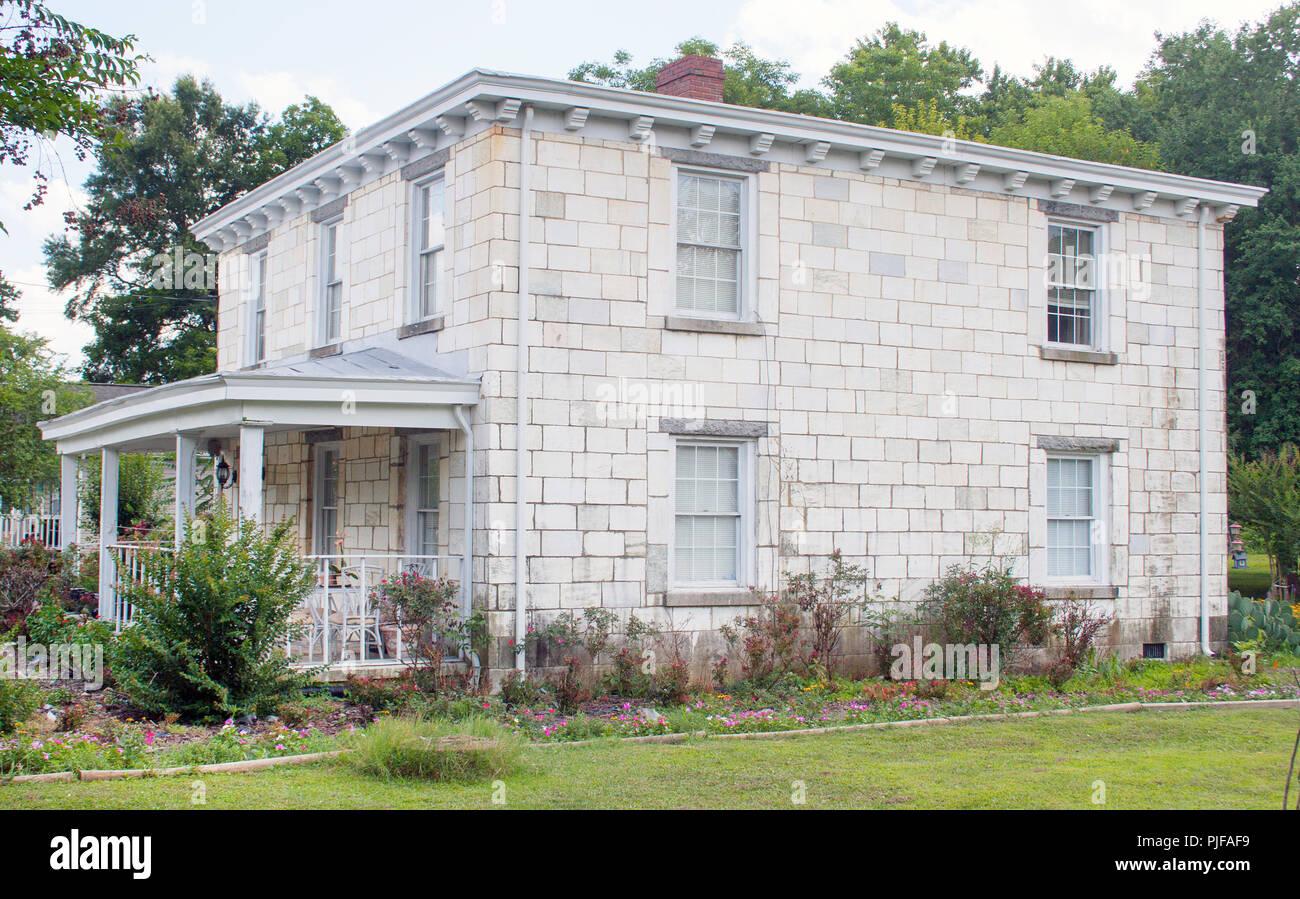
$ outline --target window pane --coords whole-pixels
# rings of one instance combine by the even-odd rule
[[[420,249],[429,249],[443,246],[445,242],[444,208],[445,192],[444,182],[440,179],[424,186],[421,190],[421,238]]]
[[[1048,576],[1053,577],[1087,577],[1093,574],[1092,534],[1094,523],[1095,458],[1049,458],[1047,462]]]

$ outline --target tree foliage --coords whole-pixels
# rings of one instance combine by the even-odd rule
[[[1276,566],[1279,581],[1297,587],[1297,560],[1300,556],[1300,449],[1293,445],[1285,445],[1278,452],[1264,451],[1253,461],[1237,454],[1230,458],[1228,475],[1229,513],[1234,520],[1249,528],[1262,543]]]
[[[216,272],[205,247],[190,231],[195,221],[345,136],[345,130],[331,109],[314,97],[289,108],[274,122],[255,105],[227,104],[211,83],[184,76],[165,94],[150,93],[139,101],[116,97],[109,105],[115,129],[113,143],[100,148],[97,170],[86,181],[87,207],[70,218],[69,233],[47,239],[44,249],[51,287],[74,290],[67,314],[89,323],[96,330],[83,371],[88,380],[158,384],[211,372],[215,367]],[[175,260],[179,248],[183,266],[164,268],[164,260]]]
[[[93,396],[87,388],[69,382],[69,374],[53,357],[45,340],[16,333],[0,325],[0,499],[7,505],[19,508],[29,507],[40,485],[59,481],[59,462],[54,445],[43,440],[37,423],[75,410],[93,401]]]
[[[133,53],[135,36],[116,37],[72,21],[50,10],[41,0],[0,0],[0,163],[27,166],[34,150],[50,145],[59,134],[71,140],[80,159],[103,139],[110,123],[101,104],[101,93],[107,90],[122,89],[138,82],[138,64],[145,57]],[[47,189],[48,176],[39,160],[34,172],[36,184],[28,209],[42,202]]]
[[[834,117],[847,121],[895,127],[895,108],[912,109],[931,103],[940,117],[953,123],[974,111],[976,101],[963,91],[978,83],[982,75],[981,65],[969,50],[942,42],[931,46],[925,34],[890,22],[870,37],[858,40],[843,61],[834,65],[823,82],[829,93],[830,110]]]
[[[1255,209],[1243,208],[1225,230],[1225,260],[1229,434],[1235,449],[1250,455],[1300,441],[1300,210],[1300,3],[1292,3],[1274,12],[1266,21],[1231,34],[1206,23],[1185,34],[1163,36],[1138,89],[1153,110],[1162,161],[1168,169],[1190,175],[1265,186],[1270,190]]]

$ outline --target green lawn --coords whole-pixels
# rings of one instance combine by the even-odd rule
[[[1272,585],[1271,575],[1267,555],[1262,553],[1249,553],[1247,557],[1248,568],[1242,569],[1231,568],[1231,560],[1229,560],[1228,579],[1229,589],[1240,592],[1244,596],[1258,598],[1266,596]]]
[[[796,780],[805,784],[807,808],[1091,808],[1095,780],[1105,781],[1106,808],[1279,808],[1297,722],[1294,710],[1203,710],[1180,712],[1102,713],[759,740],[695,740],[681,744],[619,744],[530,746],[524,752],[526,769],[504,778],[506,808],[620,808],[791,807]],[[326,763],[243,775],[205,775],[206,808],[492,808],[492,786],[376,781],[357,775],[341,763]],[[144,780],[0,786],[0,808],[189,808],[196,776]]]

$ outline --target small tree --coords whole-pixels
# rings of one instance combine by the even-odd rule
[[[298,694],[306,676],[293,670],[286,652],[287,642],[299,633],[291,615],[314,587],[311,566],[299,556],[292,522],[282,522],[266,532],[259,523],[245,519],[236,526],[227,503],[219,502],[211,516],[185,523],[186,537],[178,553],[143,553],[143,575],[139,582],[123,587],[122,598],[134,607],[133,625],[124,630],[111,662],[117,683],[144,711],[202,719],[268,712]]]
[[[1300,578],[1297,574],[1297,559],[1300,555],[1300,448],[1287,444],[1276,453],[1264,452],[1254,461],[1241,456],[1232,456],[1229,461],[1228,483],[1230,516],[1259,534],[1272,563],[1276,566],[1277,582],[1285,584],[1292,593],[1300,586]]]
[[[416,685],[421,689],[436,693],[446,690],[447,682],[442,670],[444,659],[462,648],[468,649],[476,632],[484,624],[480,613],[465,619],[461,614],[458,599],[460,588],[458,582],[445,577],[427,578],[415,572],[403,572],[396,577],[385,580],[371,591],[371,598],[395,620],[401,632],[409,669]]]

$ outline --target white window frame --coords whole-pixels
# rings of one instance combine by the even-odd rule
[[[757,180],[752,174],[730,170],[687,165],[674,165],[670,182],[669,249],[671,256],[669,263],[670,281],[667,307],[669,315],[706,320],[735,321],[753,321],[756,315],[757,269],[753,257],[757,242]],[[693,174],[734,181],[741,184],[740,201],[740,236],[737,310],[735,314],[706,313],[677,307],[678,238],[677,232],[679,179],[681,174]]]
[[[449,286],[447,275],[450,259],[447,246],[448,228],[447,224],[448,186],[444,172],[440,171],[432,176],[412,183],[410,190],[408,233],[409,237],[408,246],[410,260],[408,282],[410,286],[407,311],[408,321],[414,323],[433,319],[447,313]],[[420,248],[423,215],[422,200],[423,190],[436,183],[442,184],[443,202],[443,231],[441,243],[427,249]],[[426,312],[422,309],[424,283],[422,275],[422,258],[427,254],[440,253],[441,269],[435,282],[434,310]]]
[[[269,257],[267,251],[262,251],[251,256],[249,273],[250,279],[248,337],[248,364],[257,364],[266,361],[267,325],[269,314]],[[259,310],[261,314],[260,333],[259,332]]]
[[[406,486],[407,516],[407,551],[412,555],[422,555],[420,540],[419,513],[424,510],[420,504],[419,479],[417,475],[419,456],[422,449],[428,447],[440,460],[441,446],[439,436],[435,434],[428,435],[415,435],[408,437],[408,457]],[[438,473],[439,482],[435,487],[437,494],[437,501],[433,510],[436,517],[436,540],[433,554],[437,555],[437,549],[442,540],[443,506],[441,490],[442,464],[439,460]]]
[[[668,548],[669,589],[720,589],[727,590],[744,589],[755,581],[755,467],[756,445],[752,439],[722,439],[695,437],[682,435],[673,437],[669,471],[669,486],[668,505],[670,520]],[[737,542],[736,580],[710,581],[689,581],[678,577],[675,552],[677,542],[676,521],[676,489],[677,453],[681,446],[721,446],[738,448],[738,480],[739,536]]]
[[[1043,295],[1042,320],[1044,345],[1062,349],[1090,350],[1101,352],[1107,351],[1109,346],[1109,298],[1107,294],[1104,262],[1108,252],[1108,229],[1101,223],[1064,217],[1050,217],[1047,224],[1043,274]],[[1050,340],[1049,313],[1048,308],[1052,303],[1050,292],[1053,286],[1064,286],[1050,282],[1050,234],[1052,226],[1090,232],[1093,238],[1092,267],[1093,289],[1090,311],[1090,339],[1088,343],[1074,343]]]
[[[345,278],[340,257],[343,244],[343,220],[340,216],[321,223],[319,227],[319,257],[318,264],[320,281],[317,300],[317,346],[324,346],[341,341],[344,330],[344,308],[345,304],[344,289]],[[329,289],[332,284],[339,284],[339,298],[338,331],[335,335],[330,335],[328,300]],[[334,266],[334,280],[330,282],[328,269],[329,263],[328,242],[331,229],[334,229],[335,237]]]
[[[335,508],[338,534],[329,535],[336,538],[342,537],[344,503],[343,498],[344,491],[342,443],[336,441],[318,443],[313,448],[313,491],[312,495],[313,543],[317,555],[335,555],[335,547],[331,544],[326,544],[323,524],[325,475],[323,461],[324,453],[331,452],[335,454],[337,474],[337,491]]]
[[[1110,507],[1110,453],[1065,452],[1053,451],[1047,453],[1044,465],[1044,493],[1041,506],[1044,517],[1044,582],[1049,586],[1110,586],[1110,573],[1109,569],[1111,536]],[[1048,469],[1050,461],[1057,459],[1081,459],[1093,461],[1092,498],[1092,526],[1089,533],[1091,574],[1087,576],[1050,576],[1050,520],[1047,492],[1049,488]]]

